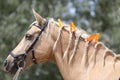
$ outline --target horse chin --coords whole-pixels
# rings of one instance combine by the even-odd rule
[[[16,65],[12,67],[9,72],[11,75],[15,75],[16,71],[17,73],[18,67]]]

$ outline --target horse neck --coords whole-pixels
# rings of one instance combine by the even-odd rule
[[[75,72],[74,76],[77,72],[79,75],[78,69],[80,69],[81,60],[84,52],[85,43],[87,43],[83,40],[80,40],[80,38],[78,38],[74,35],[76,35],[75,33],[71,33],[63,27],[64,28],[56,28],[57,33],[54,34],[55,37],[56,35],[56,39],[53,49],[54,61],[55,61],[64,79],[66,79],[70,80],[70,77],[68,75],[72,76],[71,77],[71,79],[73,75],[71,75],[71,70],[73,73]],[[74,69],[74,72],[73,71]],[[67,76],[69,77],[66,77]]]
[[[115,54],[105,46],[104,45],[103,43],[99,42],[98,42],[95,47],[94,42],[89,42],[89,43],[84,40],[84,38],[77,38],[75,33],[71,33],[67,30],[65,28],[61,28],[57,27],[56,29],[55,27],[53,34],[54,32],[55,40],[56,40],[54,45],[53,48],[54,61],[55,61],[64,79],[71,80],[75,79],[76,76],[77,79],[76,80],[77,80],[82,77],[77,77],[79,76],[78,75],[80,76],[80,74],[82,75],[87,72],[94,68],[96,65],[97,63],[98,65],[99,61],[101,66],[104,66],[108,63],[106,62],[111,62],[112,64],[112,66],[114,66],[115,58]],[[80,31],[82,31],[81,29]],[[117,57],[116,58],[117,60]]]

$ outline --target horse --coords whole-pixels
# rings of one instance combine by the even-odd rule
[[[98,43],[94,44],[95,41],[93,40],[88,42],[86,39],[89,35],[86,31],[77,28],[75,32],[70,32],[70,29],[68,24],[62,24],[62,27],[59,26],[58,22],[53,19],[50,19],[48,20],[42,17],[34,10],[33,9],[33,13],[36,20],[31,24],[29,30],[27,31],[22,39],[18,45],[13,49],[5,60],[4,63],[4,70],[9,73],[14,74],[21,68],[23,71],[29,67],[35,64],[40,64],[38,63],[45,62],[51,60],[56,64],[64,80],[118,80],[120,77],[120,55],[116,54],[111,50],[105,46],[102,42],[96,42]]]

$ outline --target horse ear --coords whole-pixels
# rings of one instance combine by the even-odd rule
[[[37,20],[39,24],[42,25],[45,23],[45,19],[43,18],[33,9],[33,13],[36,20],[36,22]]]

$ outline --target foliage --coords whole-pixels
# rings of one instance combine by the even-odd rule
[[[43,16],[46,18],[50,18],[53,17],[54,19],[61,18],[64,22],[69,23],[70,21],[74,21],[77,26],[79,26],[87,31],[87,32],[92,33],[98,32],[102,34],[101,35],[100,41],[103,41],[109,47],[113,50],[118,53],[120,52],[119,47],[120,49],[120,34],[120,8],[120,1],[118,0],[0,0],[0,55],[1,53],[0,58],[1,68],[2,66],[3,60],[5,59],[8,54],[5,53],[7,53],[13,49],[15,47],[22,37],[30,24],[34,21],[34,18],[32,12],[32,8],[33,8]],[[62,80],[62,77],[61,77],[59,72],[55,65],[51,62],[47,62],[42,64],[36,65],[27,70],[23,73],[21,75],[20,79],[23,80],[39,80],[37,79],[46,80]],[[0,70],[0,80],[11,80],[11,76],[7,75],[3,70]]]

